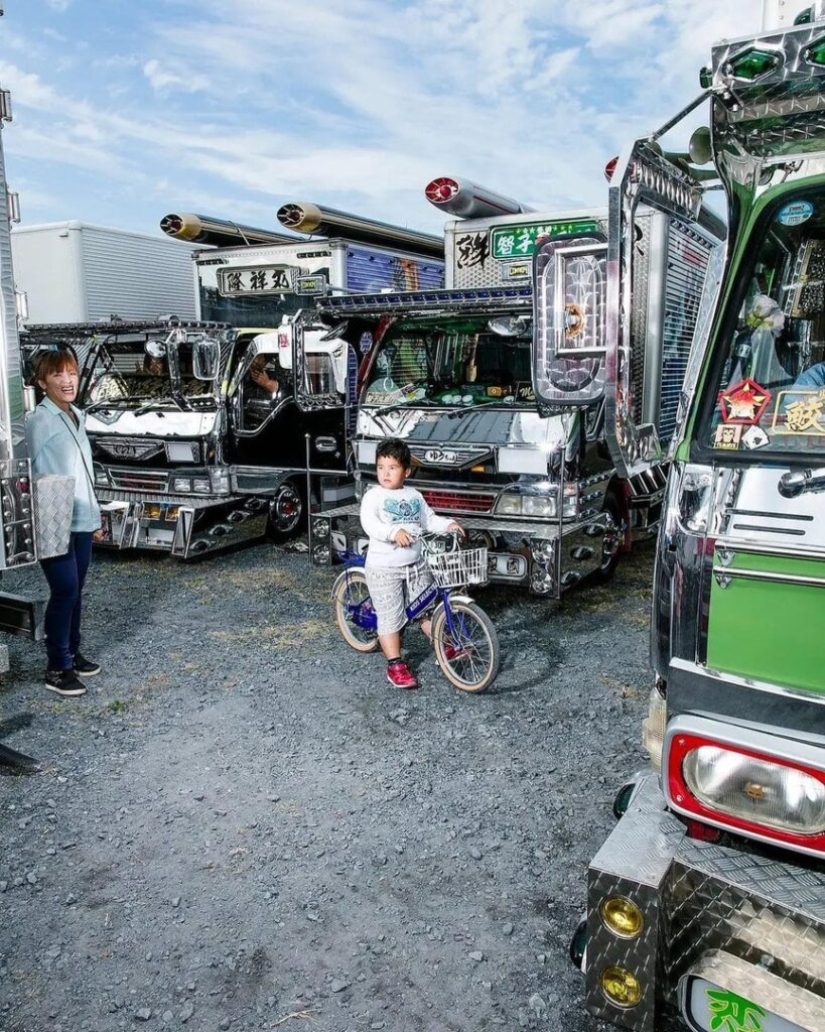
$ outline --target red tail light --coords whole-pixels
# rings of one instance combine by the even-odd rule
[[[442,177],[432,180],[425,188],[425,195],[428,200],[435,204],[443,203],[450,200],[455,196],[459,189],[459,184],[453,179],[449,177]]]

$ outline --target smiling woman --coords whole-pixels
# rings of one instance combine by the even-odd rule
[[[80,653],[82,593],[91,558],[93,537],[100,534],[101,514],[94,492],[91,449],[86,435],[84,413],[73,405],[78,389],[78,368],[74,357],[66,351],[47,351],[37,359],[33,378],[45,396],[26,423],[26,435],[33,473],[74,476],[74,497],[68,551],[64,554],[40,560],[50,591],[45,616],[47,659],[45,687],[61,696],[79,696],[86,690],[80,678],[92,676],[101,670],[98,664],[86,658]]]

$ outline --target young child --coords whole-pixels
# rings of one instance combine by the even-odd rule
[[[389,437],[378,446],[376,454],[377,486],[368,491],[361,502],[360,522],[370,540],[365,569],[366,578],[378,622],[378,640],[387,662],[387,678],[393,685],[408,689],[417,688],[417,680],[401,657],[401,631],[406,621],[403,587],[410,575],[426,584],[430,573],[421,557],[420,535],[422,531],[441,533],[452,531],[465,532],[454,520],[436,515],[418,491],[405,485],[411,471],[411,454],[406,442]],[[422,623],[422,630],[428,633],[429,621]]]

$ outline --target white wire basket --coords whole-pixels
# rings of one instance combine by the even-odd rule
[[[487,547],[475,547],[470,548],[440,553],[425,552],[425,557],[435,582],[442,587],[456,587],[470,585],[484,585],[488,580]]]

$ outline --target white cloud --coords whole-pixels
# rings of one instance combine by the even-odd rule
[[[299,4],[291,0],[143,0],[118,46],[113,24],[106,22],[106,47],[80,26],[57,48],[41,35],[27,61],[15,46],[16,65],[0,63],[0,78],[25,110],[26,130],[8,144],[43,165],[30,177],[52,175],[58,161],[86,169],[99,160],[101,192],[117,194],[142,213],[156,200],[256,224],[273,225],[276,207],[285,200],[312,200],[392,221],[439,229],[443,218],[422,199],[424,183],[439,173],[464,176],[542,208],[606,203],[602,166],[636,133],[656,128],[698,91],[696,74],[717,36],[744,34],[753,19],[753,1],[671,0],[522,0],[505,6],[498,0],[350,0],[347,4]],[[152,230],[163,212],[140,215]],[[104,181],[116,168],[117,184]]]
[[[182,75],[161,66],[160,62],[154,58],[144,64],[143,73],[150,83],[153,89],[160,92],[172,89],[188,92],[194,92],[206,89],[209,81],[203,75]]]

